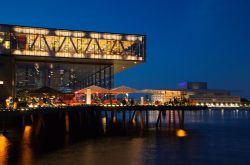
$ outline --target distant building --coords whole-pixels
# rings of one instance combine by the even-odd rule
[[[193,90],[199,90],[197,89],[202,90],[206,90],[207,88],[207,82],[182,82],[178,84],[178,86],[180,89]]]
[[[188,99],[191,102],[195,104],[202,104],[210,106],[237,106],[240,102],[240,97],[238,96],[232,96],[228,90],[216,90],[208,89],[207,84],[206,82],[184,82],[179,84],[180,89],[163,89],[159,90],[153,89],[145,89],[144,92],[152,94],[151,95],[151,100],[154,101],[159,101],[163,103],[174,99],[175,98],[179,99],[184,98]]]
[[[212,106],[215,105],[223,105],[236,104],[240,103],[240,97],[238,96],[232,96],[229,91],[225,90],[211,90],[207,89],[209,90],[200,90],[186,91],[186,97],[189,98],[190,101],[200,104],[207,104]]]

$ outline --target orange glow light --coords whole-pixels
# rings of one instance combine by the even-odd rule
[[[182,129],[178,129],[176,132],[176,136],[179,137],[183,137],[187,136],[187,135],[186,131]]]
[[[8,152],[8,148],[10,144],[10,143],[6,137],[1,134],[0,135],[0,164],[4,164],[7,163]]]

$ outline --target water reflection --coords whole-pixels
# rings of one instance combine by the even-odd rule
[[[3,165],[7,164],[8,152],[9,146],[10,148],[10,143],[9,141],[4,135],[0,134],[0,164]]]
[[[32,164],[33,154],[33,152],[31,148],[32,146],[31,139],[32,131],[32,127],[30,126],[25,126],[23,133],[21,144],[21,160],[22,164],[28,164],[26,165]]]
[[[246,131],[250,129],[249,118],[249,111],[245,110],[223,110],[189,111],[185,112],[185,130],[174,131],[168,128],[168,123],[169,118],[177,117],[178,113],[169,114],[168,112],[162,115],[164,125],[162,129],[156,131],[155,126],[159,113],[154,111],[149,112],[149,123],[151,127],[143,132],[143,134],[138,134],[139,118],[134,124],[138,126],[134,129],[131,127],[123,127],[122,113],[118,113],[113,115],[109,114],[108,117],[104,116],[100,116],[98,120],[88,121],[91,125],[98,124],[94,127],[89,125],[82,130],[76,130],[77,138],[69,133],[59,135],[52,139],[56,133],[48,134],[48,140],[40,141],[33,135],[34,129],[32,126],[25,126],[24,130],[20,136],[12,137],[0,135],[0,164],[5,164],[11,156],[14,163],[23,164],[46,164],[51,161],[56,164],[75,164],[75,162],[82,164],[161,164],[164,162],[170,162],[170,164],[181,163],[189,161],[196,161],[197,164],[209,164],[213,160],[218,163],[222,158],[226,163],[236,160],[244,160],[249,155],[250,145],[250,140],[248,139],[250,132]],[[241,154],[241,159],[232,156],[228,158],[228,155],[238,155]],[[126,115],[126,121],[130,121],[132,115]],[[126,128],[126,133],[119,134],[122,128]],[[9,143],[14,140],[20,138],[18,143]],[[94,132],[94,136],[87,136]],[[133,125],[129,122],[124,122],[127,124]],[[230,161],[226,161],[226,159],[234,159]],[[57,145],[61,147],[50,147]],[[85,137],[80,137],[81,133]]]
[[[110,138],[95,140],[90,140],[84,141],[78,144],[79,145],[74,145],[68,148],[65,148],[60,151],[53,153],[52,155],[46,156],[46,158],[38,161],[38,164],[46,164],[46,161],[50,162],[51,160],[55,164],[61,164],[59,163],[68,164],[83,164],[100,165],[105,164],[136,165],[143,164],[145,148],[145,141],[142,137],[130,139],[118,137],[119,138]],[[60,157],[65,160],[63,162],[57,157]]]
[[[115,124],[117,121],[117,117],[115,115],[113,118],[113,123]]]
[[[224,109],[222,109],[221,112],[221,117],[223,120],[224,116]]]
[[[182,129],[178,129],[176,132],[176,136],[182,138],[187,136],[187,135],[186,131]]]
[[[210,109],[208,110],[196,112],[186,112],[185,118],[185,122],[186,124],[191,123],[205,123],[203,122],[211,123],[215,123],[219,121],[221,122],[225,122],[229,120],[232,121],[233,121],[236,119],[249,119],[249,110],[242,110],[234,109],[236,110],[220,109]]]
[[[102,117],[102,118],[103,132],[106,133],[107,131],[107,118],[106,117]]]

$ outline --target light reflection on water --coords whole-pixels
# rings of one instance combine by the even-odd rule
[[[70,143],[71,138],[67,135],[64,142],[71,145],[62,144],[62,146],[55,150],[47,149],[39,149],[43,151],[36,153],[34,148],[42,148],[48,145],[53,145],[54,141],[37,146],[31,140],[32,126],[26,126],[21,137],[21,141],[19,145],[11,144],[11,140],[0,134],[0,164],[6,163],[11,156],[14,163],[19,162],[22,164],[48,164],[49,161],[52,164],[101,164],[118,164],[123,165],[132,164],[191,164],[220,164],[250,164],[250,130],[250,118],[248,110],[223,110],[189,111],[185,112],[185,126],[188,136],[181,138],[176,137],[175,132],[169,132],[164,128],[157,132],[153,127],[141,135],[131,135],[102,137],[83,139],[74,143]],[[107,131],[109,121],[106,117],[102,117],[101,121],[104,133]],[[150,112],[150,122],[154,125],[159,114]],[[15,159],[10,150],[20,150],[20,153]],[[165,114],[164,121],[168,120],[169,114]],[[118,122],[121,118],[116,118],[111,121]]]
[[[21,142],[21,163],[24,164],[28,164],[26,165],[32,164],[33,154],[31,140],[32,127],[30,126],[25,126],[23,133],[22,139]]]
[[[107,118],[106,117],[102,117],[102,122],[103,128],[103,132],[106,133],[107,125]]]
[[[10,142],[8,140],[4,135],[0,134],[0,164],[3,165],[7,163],[8,155],[8,150],[10,146]]]

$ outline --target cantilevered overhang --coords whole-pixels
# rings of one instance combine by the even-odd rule
[[[12,56],[15,60],[17,62],[37,62],[56,63],[83,64],[88,64],[99,65],[97,64],[104,65],[113,65],[114,69],[114,74],[125,70],[139,64],[143,63],[143,61],[137,61],[121,60],[117,60],[91,59],[80,59],[72,58],[56,57],[52,57],[30,56],[14,55],[16,56]]]
[[[113,64],[115,73],[122,71],[133,66],[145,62],[146,54],[145,48],[146,40],[146,35],[116,33],[98,32],[59,29],[47,28],[31,27],[11,25],[0,25],[0,55],[5,55],[14,57],[17,61],[50,62],[72,63],[87,64]]]

